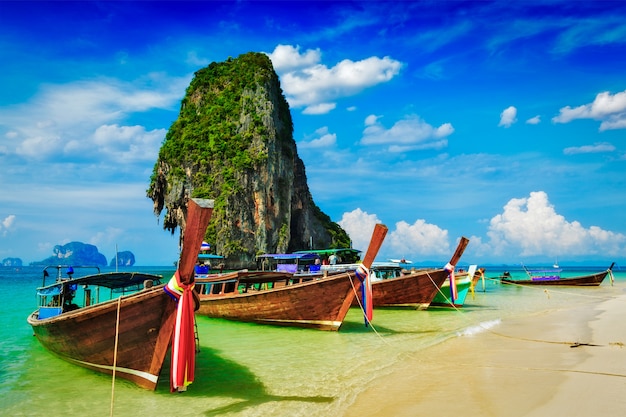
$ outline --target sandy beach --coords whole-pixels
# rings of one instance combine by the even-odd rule
[[[349,417],[441,415],[528,417],[559,416],[623,416],[626,411],[626,294],[622,294],[608,301],[589,300],[563,310],[545,312],[521,318],[506,319],[492,327],[473,334],[456,337],[426,350],[420,357],[408,357],[399,369],[390,370],[389,374],[373,381],[365,392],[360,394],[345,416]]]

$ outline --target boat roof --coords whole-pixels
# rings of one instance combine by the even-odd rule
[[[66,283],[80,285],[91,285],[109,288],[115,290],[130,287],[136,285],[143,285],[144,281],[148,280],[160,282],[163,277],[160,275],[138,272],[111,272],[89,275],[65,280],[51,284],[40,288],[52,288]]]
[[[356,254],[363,252],[352,248],[332,248],[334,249],[329,248],[328,249],[305,250],[293,252],[296,254],[316,254],[320,256],[323,256],[348,252]]]
[[[302,253],[296,252],[289,254],[266,254],[258,255],[257,258],[267,258],[279,260],[295,260],[304,259],[302,260],[319,258],[319,255],[314,253]]]
[[[217,259],[221,260],[225,258],[224,257],[219,255],[211,254],[200,253],[199,255],[198,253],[198,259],[201,260],[206,260]]]

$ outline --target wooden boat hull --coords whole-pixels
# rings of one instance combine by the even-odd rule
[[[610,272],[610,270],[606,270],[601,272],[593,274],[582,276],[566,278],[555,277],[532,279],[526,279],[522,280],[510,278],[501,278],[501,282],[505,284],[528,285],[535,285],[570,286],[599,286]]]
[[[453,303],[450,302],[450,284],[449,279],[444,280],[442,286],[433,299],[430,306],[449,307],[462,307],[464,304],[472,284],[472,279],[469,278],[468,273],[463,275],[457,275],[456,278],[457,296]]]
[[[247,322],[318,329],[334,331],[339,330],[355,296],[355,290],[359,290],[361,284],[353,272],[347,272],[280,287],[269,290],[250,290],[246,293],[200,294],[200,306],[196,314],[212,317]]]
[[[419,271],[403,276],[372,282],[372,290],[373,304],[374,308],[379,307],[409,307],[419,309],[423,309],[428,308],[439,289],[448,276],[448,271],[440,269],[425,271]]]
[[[175,303],[163,290],[163,284],[119,299],[119,327],[115,368],[115,376],[133,382],[142,387],[155,390],[171,338],[175,316]],[[39,320],[36,311],[29,316],[28,321],[33,328],[34,334],[45,348],[67,361],[89,369],[107,374],[113,374],[116,336],[116,325],[118,321],[118,298],[109,301],[62,314],[48,319]]]

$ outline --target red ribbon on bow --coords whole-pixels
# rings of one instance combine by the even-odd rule
[[[194,379],[195,361],[195,338],[194,327],[195,323],[193,289],[195,283],[185,284],[181,282],[179,273],[178,270],[167,285],[168,293],[180,294],[178,295],[176,319],[172,339],[172,348],[171,369],[170,388],[172,392],[177,391],[185,391],[187,386],[191,384]]]

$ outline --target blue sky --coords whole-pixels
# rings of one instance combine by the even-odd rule
[[[195,70],[252,51],[270,55],[291,109],[299,155],[303,159],[312,196],[321,209],[348,231],[356,248],[365,250],[375,222],[383,222],[390,228],[378,260],[403,257],[415,261],[447,262],[460,236],[471,238],[462,262],[469,263],[605,263],[626,260],[626,1],[554,1],[539,2],[439,1],[425,2],[260,2],[256,1],[128,2],[0,2],[0,259],[17,256],[27,263],[51,256],[54,245],[77,241],[95,244],[109,260],[117,247],[135,253],[138,265],[171,265],[178,255],[178,236],[164,231],[145,194],[162,139],[178,114],[180,102]]]

